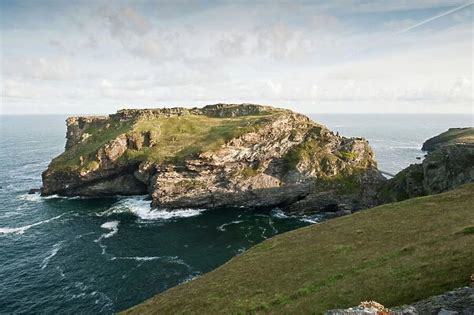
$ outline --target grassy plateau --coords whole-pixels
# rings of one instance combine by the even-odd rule
[[[329,309],[354,306],[365,300],[375,300],[389,307],[413,302],[461,286],[468,285],[470,275],[474,272],[474,184],[470,184],[442,194],[412,199],[397,203],[388,204],[282,234],[262,242],[213,271],[191,281],[170,289],[124,312],[128,314],[211,314],[218,313],[241,314],[253,313],[290,314],[320,314]]]
[[[170,117],[159,117],[151,119],[140,119],[136,121],[115,121],[105,124],[88,128],[85,132],[90,135],[86,140],[76,145],[53,160],[51,167],[57,170],[73,170],[91,168],[96,162],[96,155],[99,149],[119,136],[124,134],[141,133],[147,133],[154,134],[156,139],[152,146],[142,148],[138,150],[128,149],[123,158],[130,161],[141,161],[164,162],[169,161],[176,162],[184,160],[206,150],[213,150],[231,139],[255,130],[270,121],[272,115],[279,112],[249,116],[243,116],[227,118],[218,118],[201,115],[189,115]]]

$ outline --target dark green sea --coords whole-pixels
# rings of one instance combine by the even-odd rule
[[[41,187],[41,174],[51,159],[63,151],[65,140],[65,116],[0,116],[0,313],[69,313],[108,314],[125,309],[180,283],[191,280],[221,265],[229,259],[271,236],[323,220],[323,216],[303,217],[288,217],[278,209],[256,211],[248,209],[182,209],[172,213],[161,210],[151,210],[143,196],[93,199],[48,197],[27,194],[29,189]],[[366,137],[374,148],[380,169],[394,173],[414,162],[424,154],[419,150],[423,141],[451,127],[473,126],[471,115],[309,115],[315,120],[344,135]]]

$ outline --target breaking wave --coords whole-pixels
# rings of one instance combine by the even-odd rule
[[[143,220],[166,220],[176,218],[184,218],[189,217],[196,216],[202,213],[206,209],[177,209],[173,210],[159,209],[152,209],[150,206],[150,201],[145,199],[142,197],[135,197],[131,198],[126,198],[119,201],[115,204],[109,209],[96,215],[101,216],[108,216],[112,214],[123,213],[131,213]]]
[[[63,242],[59,242],[59,243],[54,244],[48,256],[44,258],[40,266],[42,268],[40,269],[45,269],[48,265],[51,259],[52,258],[57,254],[61,247],[62,243]]]
[[[28,225],[20,227],[10,228],[12,227],[6,227],[0,228],[0,234],[13,234],[11,233],[20,234],[24,234],[25,231],[33,227],[43,224],[48,223],[59,218],[63,216],[65,214],[61,214],[61,215],[45,220]]]
[[[228,222],[230,223],[225,223],[217,227],[217,229],[223,232],[227,231],[225,227],[230,225],[237,224],[244,222],[245,221],[239,220],[235,220],[237,221]]]
[[[108,221],[110,222],[106,222],[100,226],[101,228],[105,229],[110,230],[110,232],[100,235],[102,236],[98,239],[108,238],[118,233],[118,226],[120,222],[121,221]]]
[[[105,255],[106,253],[107,246],[103,244],[102,243],[101,241],[106,238],[109,238],[118,233],[118,226],[120,222],[121,221],[109,221],[104,223],[100,226],[104,229],[110,230],[110,232],[102,234],[99,238],[93,241],[97,243],[98,243],[102,251],[102,255]]]
[[[274,218],[283,219],[288,218],[288,214],[287,216],[280,208],[276,208],[272,210],[271,209],[270,216]]]
[[[189,269],[192,269],[192,267],[186,263],[181,259],[177,256],[127,256],[123,257],[112,257],[111,260],[126,260],[145,261],[149,261],[158,260],[173,264],[181,265],[184,266]]]

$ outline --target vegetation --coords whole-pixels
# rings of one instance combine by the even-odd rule
[[[432,138],[427,140],[423,145],[423,150],[427,151],[431,151],[441,145],[447,145],[459,143],[474,143],[474,128],[452,128]]]
[[[412,199],[366,210],[276,236],[248,250],[214,271],[162,293],[127,311],[127,313],[154,313],[158,314],[179,313],[209,314],[214,313],[303,313],[320,314],[329,309],[350,307],[366,300],[375,300],[387,306],[409,303],[467,284],[474,264],[474,236],[472,232],[474,224],[474,183],[442,194]]]
[[[154,146],[148,150],[143,150],[144,159],[151,160],[157,162],[170,161],[177,162],[198,154],[203,151],[215,149],[231,139],[255,130],[262,124],[268,121],[268,117],[263,115],[255,116],[243,116],[232,118],[217,118],[200,115],[185,115],[187,116],[163,117],[146,120],[142,120],[136,123],[134,130],[140,132],[155,132],[160,134]]]
[[[242,169],[241,174],[244,178],[247,178],[255,176],[258,174],[258,166],[251,167],[247,166]]]
[[[347,152],[343,151],[342,153],[341,151],[341,155],[344,159],[349,161],[357,159],[358,155],[356,152]]]
[[[111,121],[110,124],[100,124],[94,125],[85,130],[85,133],[90,134],[89,138],[79,145],[77,145],[63,153],[52,161],[51,167],[57,170],[68,170],[80,168],[83,164],[86,170],[95,165],[90,163],[95,160],[95,155],[100,148],[110,141],[116,138],[120,135],[127,132],[132,128],[133,122],[131,121]],[[82,158],[82,164],[81,161],[81,156]]]
[[[296,169],[299,163],[303,161],[316,160],[323,161],[326,159],[330,159],[332,161],[338,158],[328,152],[325,152],[321,145],[316,138],[312,138],[307,141],[304,141],[290,150],[284,157],[284,163],[286,171],[290,171]]]
[[[125,161],[140,161],[149,160],[157,162],[163,162],[167,161],[178,162],[196,155],[205,150],[213,150],[231,139],[255,130],[270,119],[271,114],[253,116],[243,116],[227,118],[210,117],[202,115],[188,115],[168,117],[161,117],[150,119],[144,119],[136,121],[117,121],[111,120],[109,124],[95,125],[84,131],[91,135],[86,140],[66,151],[52,162],[51,167],[57,170],[72,170],[80,168],[85,170],[95,166],[96,155],[99,149],[122,134],[143,134],[156,135],[152,146],[146,146],[138,150],[129,148],[121,159]]]

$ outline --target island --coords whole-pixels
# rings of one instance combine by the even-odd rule
[[[150,197],[152,206],[171,210],[179,208],[241,208],[279,207],[286,211],[298,213],[325,211],[342,211],[346,213],[376,205],[376,190],[385,179],[378,170],[373,152],[366,139],[342,137],[303,115],[284,109],[252,104],[217,104],[198,108],[174,108],[130,110],[122,110],[109,116],[89,117],[72,117],[67,119],[67,139],[65,152],[53,160],[43,175],[42,195],[83,196],[97,196],[146,194]]]

